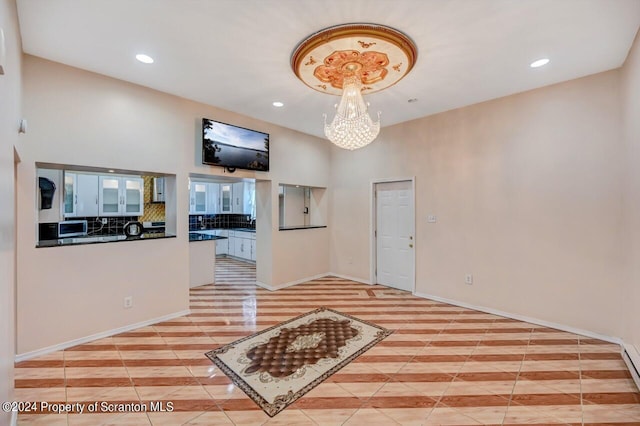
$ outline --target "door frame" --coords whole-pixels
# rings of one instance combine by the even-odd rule
[[[415,176],[409,177],[385,178],[378,178],[371,180],[369,196],[370,198],[370,241],[369,245],[370,249],[370,285],[377,285],[377,239],[376,235],[377,227],[377,212],[376,185],[380,184],[398,182],[410,182],[411,186],[411,210],[413,217],[414,238],[413,263],[413,267],[411,273],[411,293],[415,295],[416,287],[416,254],[417,248],[416,227]]]

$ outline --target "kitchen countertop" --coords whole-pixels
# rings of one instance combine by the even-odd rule
[[[255,233],[256,232],[255,228],[231,228],[228,230],[237,231],[248,232]]]
[[[189,242],[198,241],[207,241],[211,240],[228,239],[227,237],[213,235],[205,233],[194,231],[190,231],[189,234]]]
[[[169,238],[175,238],[176,236],[172,234],[162,233],[144,233],[139,236],[134,236],[128,237],[124,235],[106,235],[88,236],[56,239],[52,240],[39,240],[36,247],[53,247],[75,245],[79,245],[116,242],[132,241]]]
[[[235,231],[250,232],[254,233],[256,232],[255,228],[212,228],[208,229],[195,229],[188,231],[190,232],[194,232],[199,233],[217,231]]]
[[[326,228],[328,227],[325,225],[307,225],[305,226],[289,226],[279,227],[279,230],[282,231],[292,230],[307,229]]]

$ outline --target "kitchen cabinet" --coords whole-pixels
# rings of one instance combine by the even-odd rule
[[[64,217],[90,217],[99,215],[99,175],[71,172],[65,172],[64,179]]]
[[[114,176],[99,176],[99,216],[142,216],[144,208],[143,198],[144,190],[144,180],[140,177]]]
[[[215,214],[219,213],[220,195],[220,184],[214,183],[191,181],[190,186],[190,201],[189,214]]]
[[[207,209],[206,214],[215,214],[219,213],[219,198],[220,184],[216,183],[207,183]]]
[[[197,182],[191,181],[190,188],[190,203],[189,214],[206,214],[208,205],[207,183],[201,182]]]
[[[220,209],[220,213],[232,213],[233,209],[232,188],[233,190],[232,184],[220,184],[219,190],[220,192],[220,201],[219,205]]]
[[[229,231],[229,254],[238,258],[249,260],[255,260],[255,233],[251,232],[235,231]]]
[[[227,255],[229,252],[229,241],[228,239],[229,231],[225,230],[219,230],[215,233],[219,236],[223,237],[227,237],[227,239],[222,239],[216,240],[216,255]]]
[[[232,192],[233,196],[233,200],[232,213],[251,215],[253,217],[255,217],[255,183],[251,182],[238,182],[233,184],[233,188]]]

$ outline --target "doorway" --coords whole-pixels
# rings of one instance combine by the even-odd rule
[[[18,245],[18,166],[21,161],[20,157],[15,147],[14,148],[14,173],[13,184],[14,210],[13,214],[14,222],[13,251],[14,255],[13,264],[13,329],[13,344],[14,354],[17,353],[18,337],[17,329],[18,325],[18,315],[17,311],[18,305]]]
[[[374,283],[410,292],[415,292],[415,242],[414,183],[413,179],[379,182],[373,183],[374,215],[374,263]]]

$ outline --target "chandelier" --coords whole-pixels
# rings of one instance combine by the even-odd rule
[[[392,28],[375,24],[346,24],[327,28],[309,36],[298,45],[291,56],[291,65],[297,77],[314,90],[329,94],[341,96],[334,118],[329,124],[325,113],[324,133],[330,141],[341,148],[352,150],[366,146],[376,138],[380,129],[380,112],[378,112],[378,121],[374,122],[368,114],[368,104],[364,100],[362,95],[377,92],[395,84],[411,70],[417,57],[417,48],[408,36]]]
[[[343,93],[334,118],[330,124],[326,123],[327,115],[323,114],[325,119],[324,128],[325,134],[329,140],[339,147],[352,150],[366,146],[376,138],[380,129],[380,112],[378,112],[378,121],[374,123],[367,112],[368,105],[364,102],[361,92],[362,85],[358,77],[352,76],[344,79],[343,86]]]

